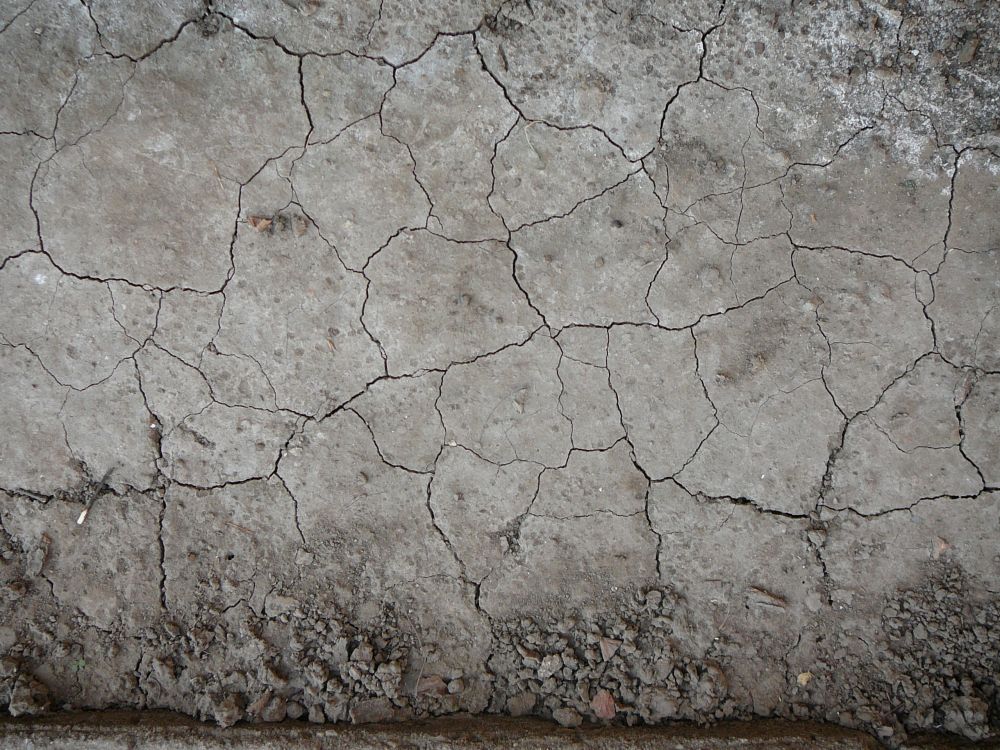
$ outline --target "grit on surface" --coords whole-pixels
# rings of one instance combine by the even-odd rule
[[[879,0],[745,3],[686,0],[0,0],[0,704],[16,716],[56,708],[169,708],[226,725],[242,720],[381,721],[457,713],[533,715],[568,725],[764,717],[809,718],[867,730],[892,746],[925,729],[980,739],[1000,731],[1000,4],[967,0]]]

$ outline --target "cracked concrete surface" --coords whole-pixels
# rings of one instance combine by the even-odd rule
[[[683,0],[452,2],[9,0],[0,4],[0,580],[0,703],[16,716],[54,708],[169,708],[228,726],[240,720],[383,721],[458,713],[533,714],[565,724],[772,717],[815,719],[866,730],[893,747],[928,729],[983,739],[1000,730],[1000,17],[987,2],[702,3]]]

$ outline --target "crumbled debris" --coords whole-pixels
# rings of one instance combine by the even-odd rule
[[[279,211],[271,215],[261,214],[252,214],[247,216],[247,224],[258,233],[273,235],[291,232],[297,237],[305,235],[308,229],[308,221],[302,214],[295,212]]]
[[[51,702],[48,690],[45,685],[29,674],[21,673],[16,678],[10,692],[8,707],[9,714],[15,717],[37,715],[45,712],[50,708]]]

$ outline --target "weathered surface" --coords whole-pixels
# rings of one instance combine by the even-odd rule
[[[537,121],[521,120],[497,146],[493,164],[494,184],[491,203],[508,228],[513,230],[551,218],[568,214],[584,200],[595,197],[624,180],[633,168],[618,148],[599,130],[593,127],[565,130]]]
[[[850,416],[874,405],[885,388],[903,373],[909,365],[933,348],[932,326],[916,296],[916,279],[914,273],[898,262],[835,250],[815,251],[808,250],[795,254],[795,264],[800,282],[813,293],[816,306],[817,324],[828,344],[830,360],[824,378],[838,406]]]
[[[165,46],[134,71],[116,114],[107,123],[93,122],[96,130],[72,148],[60,151],[42,166],[35,187],[35,203],[47,249],[60,266],[75,273],[102,278],[123,278],[164,288],[183,287],[207,291],[221,288],[232,266],[227,249],[238,207],[240,189],[268,159],[303,141],[308,125],[300,107],[289,113],[286,104],[294,100],[297,83],[296,64],[272,45],[250,39],[241,31],[229,27],[207,40],[189,25],[174,44]],[[272,85],[262,92],[254,82],[273,78]]]
[[[898,258],[919,268],[933,269],[939,261],[948,224],[948,207],[955,154],[952,148],[937,148],[930,125],[922,121],[920,130],[882,128],[864,132],[840,150],[833,162],[825,166],[796,166],[790,173],[785,192],[786,202],[793,218],[789,234],[797,244],[813,247],[838,247],[877,256]],[[877,171],[881,179],[871,180],[872,171]]]
[[[652,316],[644,298],[657,269],[663,262],[666,239],[662,224],[663,209],[657,200],[648,177],[637,172],[602,194],[575,207],[569,215],[549,219],[513,232],[509,243],[517,254],[516,271],[526,292],[551,326],[558,329],[572,324],[609,325],[616,322],[652,322]]]
[[[427,373],[420,376],[381,380],[373,384],[359,397],[352,402],[351,409],[363,419],[371,432],[382,457],[387,463],[404,467],[413,471],[431,471],[442,446],[445,431],[437,405],[442,378],[440,373]]]
[[[542,748],[569,750],[590,747],[624,750],[639,748],[682,750],[734,750],[738,748],[791,750],[805,743],[817,750],[869,750],[877,746],[873,739],[861,733],[803,722],[795,723],[779,721],[761,722],[760,727],[730,724],[717,728],[671,727],[636,731],[614,727],[590,729],[584,736],[532,719],[456,719],[412,725],[373,727],[313,727],[291,724],[280,726],[243,726],[224,730],[161,712],[149,712],[141,717],[129,712],[105,712],[46,718],[30,726],[6,721],[0,730],[2,736],[33,750],[59,747],[68,742],[88,750],[116,750],[130,746],[138,737],[144,746],[158,750],[176,747],[179,741],[197,750],[231,747],[241,750],[262,750],[278,744],[309,742],[323,748],[351,746],[360,750],[379,750],[404,743],[409,749],[440,748],[442,741],[455,748],[511,748],[515,750],[536,750]]]
[[[1000,366],[1000,288],[996,280],[1000,277],[1000,249],[994,239],[990,249],[976,252],[968,252],[957,249],[950,249],[934,279],[934,298],[927,306],[928,315],[934,322],[941,354],[957,365],[995,372]]]
[[[386,352],[390,375],[403,374],[423,369],[442,369],[455,362],[467,361],[525,340],[542,322],[518,288],[510,271],[512,260],[510,251],[499,242],[458,243],[424,231],[403,233],[394,238],[370,263],[366,273],[370,280],[369,295],[363,319]]]
[[[385,372],[378,346],[359,320],[368,289],[364,276],[344,270],[331,250],[316,235],[316,231],[299,213],[279,214],[274,221],[292,223],[292,229],[260,232],[248,224],[240,224],[233,251],[236,270],[227,291],[213,344],[214,354],[238,357],[265,377],[271,407],[317,416],[365,389],[367,384]],[[272,306],[276,289],[295,289],[295,300],[275,310]],[[223,371],[233,369],[229,364],[220,366]]]
[[[0,292],[6,302],[0,312],[0,334],[9,346],[20,346],[31,352],[48,371],[56,382],[76,388],[86,388],[107,379],[119,365],[139,348],[139,342],[116,320],[111,289],[109,285],[64,275],[43,254],[29,253],[8,261],[0,276]],[[155,306],[149,312],[146,330],[139,334],[144,337],[151,333],[156,311]],[[36,315],[44,308],[46,316]]]
[[[557,371],[561,351],[552,339],[539,333],[522,346],[510,346],[490,357],[467,364],[454,365],[444,376],[439,403],[448,443],[457,442],[494,463],[502,464],[517,459],[534,461],[546,466],[559,466],[565,462],[571,445],[571,423],[560,410],[559,398],[561,387]]]
[[[291,177],[297,196],[325,239],[334,246],[339,257],[348,268],[358,270],[401,229],[425,227],[431,206],[413,173],[414,165],[405,146],[381,133],[376,120],[368,118],[346,129],[329,142],[311,147],[297,160]],[[339,186],[333,191],[328,187],[332,184]]]
[[[667,248],[666,260],[650,285],[647,298],[649,306],[660,324],[669,327],[692,326],[703,317],[727,312],[763,295],[793,276],[791,243],[786,236],[753,240],[741,246],[723,241],[704,223],[680,229],[672,238]]]
[[[471,580],[482,581],[496,569],[510,551],[511,543],[516,543],[518,525],[528,511],[537,492],[541,467],[525,461],[516,461],[504,466],[492,464],[465,448],[445,446],[437,462],[429,502],[437,523],[465,564],[467,574]]]
[[[4,487],[50,493],[79,482],[82,476],[64,436],[59,418],[62,404],[69,392],[69,387],[58,384],[28,348],[4,346],[0,351],[0,385],[5,403],[4,420],[7,429],[0,433],[0,445],[3,451],[0,469]]]
[[[17,717],[63,708],[170,709],[226,726],[243,721],[384,722],[460,713],[545,717],[565,727],[778,717],[821,720],[864,730],[894,748],[927,730],[983,739],[1000,730],[1000,527],[1000,5],[956,2],[701,3],[688,0],[432,0],[11,1],[0,9],[0,631],[0,708]],[[0,744],[49,743],[0,727]],[[577,735],[553,733],[539,743],[573,745]],[[786,746],[825,746],[797,735]]]
[[[396,84],[387,96],[382,112],[383,128],[387,134],[408,146],[416,162],[415,172],[431,201],[431,221],[435,230],[457,240],[501,239],[505,234],[501,219],[494,212],[488,201],[492,180],[490,164],[496,145],[510,130],[517,120],[518,114],[506,101],[503,91],[484,70],[470,37],[442,38],[417,62],[396,73]]]
[[[657,18],[654,12],[641,13],[642,4],[588,2],[577,5],[557,1],[502,8],[480,33],[478,48],[488,71],[504,86],[509,96],[525,117],[562,127],[597,126],[632,159],[645,154],[655,145],[660,118],[667,102],[681,83],[698,77],[699,57],[703,50],[700,32],[691,28],[690,22],[668,6],[666,18]]]
[[[24,505],[5,517],[5,527],[30,547],[43,551],[45,559],[39,562],[52,595],[60,602],[72,603],[94,626],[108,630],[124,626],[130,628],[141,627],[145,613],[159,605],[157,588],[148,584],[158,578],[157,518],[161,505],[155,498],[129,493],[121,496],[105,495],[99,500],[90,523],[78,529],[73,516],[60,512],[57,506]]]
[[[965,448],[970,460],[979,468],[986,483],[992,487],[1000,485],[1000,449],[995,438],[1000,432],[1000,378],[996,374],[984,377],[973,384],[961,410],[964,426]]]
[[[725,315],[709,318],[694,328],[698,357],[698,374],[717,414],[718,425],[676,476],[686,489],[708,495],[745,498],[759,506],[787,513],[805,514],[817,499],[827,462],[843,420],[824,385],[823,374],[829,350],[817,325],[815,303],[807,291],[793,282],[779,287],[765,297]],[[791,443],[795,450],[782,449]]]
[[[680,471],[718,424],[715,408],[706,395],[697,372],[696,343],[690,332],[668,331],[652,327],[617,327],[611,330],[608,352],[608,366],[622,415],[622,423],[634,449],[636,462],[653,478],[664,478]]]

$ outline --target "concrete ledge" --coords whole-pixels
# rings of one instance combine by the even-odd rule
[[[313,725],[302,723],[240,725],[224,729],[169,712],[141,712],[110,711],[73,713],[30,719],[5,719],[0,722],[0,747],[22,750],[51,750],[71,747],[80,750],[181,750],[213,750],[217,748],[256,750],[302,747],[312,750],[347,748],[358,750],[422,750],[432,748],[508,748],[512,750],[598,748],[602,750],[636,749],[671,750],[872,750],[882,747],[869,734],[807,722],[764,721],[749,723],[730,722],[707,728],[679,724],[659,727],[567,729],[540,720],[500,718],[459,718],[391,725]]]

